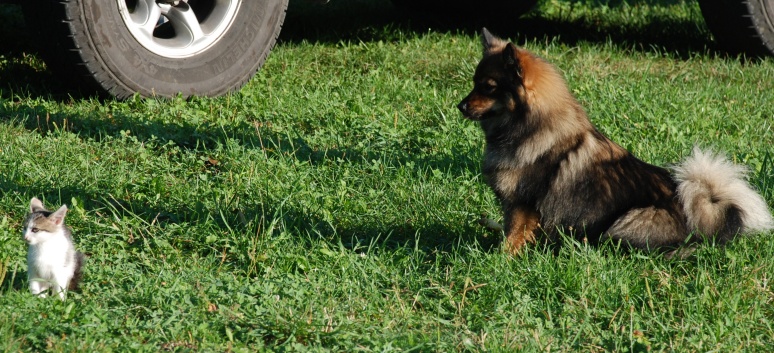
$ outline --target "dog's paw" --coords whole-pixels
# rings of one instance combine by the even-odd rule
[[[477,223],[482,226],[490,230],[497,231],[501,231],[503,230],[503,226],[497,222],[485,216],[487,215],[482,213],[481,218],[478,219]]]
[[[697,244],[693,244],[681,247],[677,249],[664,253],[664,258],[668,260],[684,260],[691,256],[698,247]]]

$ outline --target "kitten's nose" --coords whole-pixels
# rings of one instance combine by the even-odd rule
[[[463,100],[463,101],[458,104],[457,107],[462,113],[465,113],[467,109],[467,102]]]

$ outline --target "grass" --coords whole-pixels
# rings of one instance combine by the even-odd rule
[[[534,248],[514,259],[502,253],[497,244],[501,235],[486,232],[474,222],[480,213],[498,215],[498,205],[479,174],[483,140],[477,125],[462,119],[454,106],[467,92],[480,52],[475,23],[455,24],[408,18],[396,13],[388,2],[338,0],[325,7],[299,2],[292,3],[279,43],[260,72],[239,92],[226,97],[160,100],[136,98],[123,102],[75,97],[64,91],[29,47],[16,7],[0,6],[0,252],[0,351],[569,351],[768,351],[774,342],[774,294],[768,284],[774,273],[774,242],[768,234],[741,239],[724,248],[702,247],[687,261],[666,261],[663,257],[573,243],[555,256]],[[773,92],[774,61],[728,58],[714,48],[695,2],[672,1],[605,2],[549,0],[524,20],[486,25],[558,64],[599,129],[646,161],[667,166],[680,160],[696,145],[716,148],[750,169],[750,180],[774,206]],[[85,282],[66,302],[32,297],[27,289],[25,253],[20,227],[32,196],[42,197],[50,208],[66,202],[77,247],[88,254]]]

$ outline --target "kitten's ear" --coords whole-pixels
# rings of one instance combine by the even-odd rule
[[[30,213],[32,213],[45,210],[45,208],[42,203],[38,198],[34,197],[33,197],[30,202]]]
[[[48,218],[52,221],[58,226],[62,225],[66,214],[68,209],[66,205],[62,205],[59,209],[51,214]]]
[[[517,55],[518,48],[514,44],[509,42],[503,50],[502,54],[506,69],[514,73],[517,77],[522,78],[522,67]]]
[[[489,30],[485,28],[482,28],[481,39],[484,54],[497,47],[502,44],[503,40],[489,32]]]

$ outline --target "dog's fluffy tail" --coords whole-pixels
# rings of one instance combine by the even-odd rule
[[[678,183],[677,192],[685,213],[689,227],[707,236],[714,236],[718,243],[725,243],[739,233],[751,233],[767,231],[774,228],[774,221],[765,200],[746,183],[746,168],[732,163],[723,156],[694,148],[692,155],[674,169],[674,176]]]

